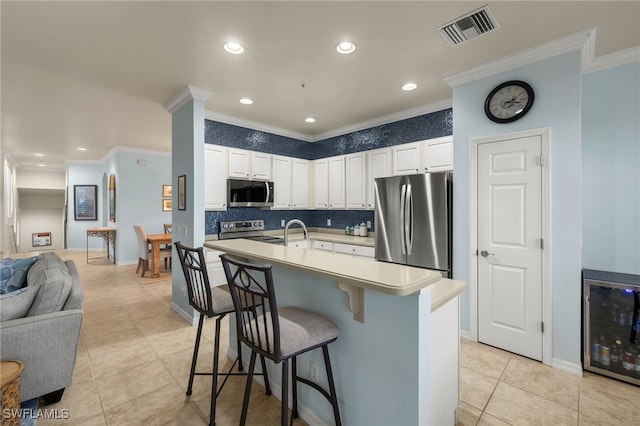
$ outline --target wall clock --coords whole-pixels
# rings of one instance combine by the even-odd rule
[[[503,83],[495,87],[486,98],[484,107],[485,113],[489,119],[497,123],[509,123],[517,120],[523,117],[530,109],[534,101],[534,92],[531,86],[527,82],[516,80],[512,80]]]

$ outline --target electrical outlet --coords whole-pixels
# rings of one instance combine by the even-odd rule
[[[327,220],[327,226],[331,226],[331,220],[329,217]]]
[[[367,221],[367,228],[370,229],[371,229],[372,223],[371,225],[371,221]]]
[[[280,223],[280,226],[283,227],[285,226],[285,221],[283,218]]]
[[[315,361],[311,361],[310,364],[310,379],[313,381],[317,381],[318,379],[318,365]]]
[[[188,228],[186,224],[183,228],[183,235],[186,237],[188,234]]]

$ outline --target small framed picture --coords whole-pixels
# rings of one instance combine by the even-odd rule
[[[97,220],[97,185],[74,185],[74,218],[76,221],[85,220],[93,221]]]
[[[51,245],[51,232],[43,232],[39,233],[33,233],[32,236],[32,247],[52,246]]]
[[[179,176],[178,177],[178,210],[186,210],[186,175],[181,175]]]
[[[170,185],[162,185],[162,196],[165,197],[169,197],[169,199],[172,195],[172,186]]]
[[[170,199],[163,199],[162,202],[162,210],[166,212],[167,211],[171,211],[172,209],[172,200]]]

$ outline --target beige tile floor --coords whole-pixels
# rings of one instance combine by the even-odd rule
[[[482,344],[463,340],[461,344],[460,368],[461,384],[461,403],[458,410],[458,425],[591,425],[605,426],[640,425],[640,387],[632,385],[587,372],[581,378],[546,366],[538,362]]]
[[[211,378],[205,376],[196,377],[191,398],[185,395],[196,328],[189,325],[169,309],[171,298],[170,281],[141,285],[126,270],[131,268],[94,261],[87,265],[84,251],[58,251],[62,258],[76,260],[85,291],[84,320],[72,385],[68,387],[59,403],[46,407],[69,410],[70,418],[66,420],[38,419],[38,425],[58,424],[85,425],[208,425]],[[461,403],[458,415],[459,425],[623,425],[640,424],[640,388],[588,373],[580,378],[546,367],[536,362],[481,344],[463,341],[461,347]],[[238,425],[244,383],[244,378],[231,378],[218,399],[217,425]],[[280,401],[272,396],[265,396],[263,386],[253,385],[248,423],[254,425],[279,424]],[[198,371],[211,371],[213,327],[215,321],[206,321],[198,364]],[[223,334],[221,341],[225,353],[227,338]],[[298,419],[294,424],[306,424]]]

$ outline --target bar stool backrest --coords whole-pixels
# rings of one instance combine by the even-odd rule
[[[186,281],[190,305],[200,313],[211,317],[220,313],[216,311],[216,304],[211,292],[204,253],[203,247],[195,248],[185,246],[176,241],[175,245]]]
[[[260,265],[250,264],[231,258],[226,253],[220,256],[235,308],[237,332],[241,340],[253,350],[277,363],[281,361],[280,331],[277,308],[272,275],[272,268],[270,264]]]

